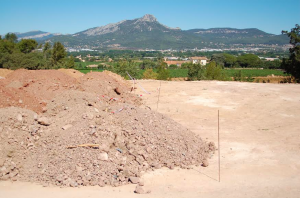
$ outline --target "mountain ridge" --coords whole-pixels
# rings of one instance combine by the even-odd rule
[[[270,34],[256,28],[247,28],[243,29],[231,28],[212,28],[206,29],[200,28],[196,28],[188,30],[183,30],[179,28],[172,28],[160,23],[154,15],[147,14],[142,17],[129,20],[123,20],[116,23],[110,23],[106,25],[87,29],[73,34],[65,35],[56,35],[40,31],[40,37],[36,36],[42,42],[52,42],[61,41],[66,47],[79,48],[94,48],[105,49],[109,48],[130,49],[185,49],[209,47],[212,48],[219,48],[230,47],[234,45],[283,45],[288,44],[288,38],[283,35],[278,35]],[[43,33],[45,37],[42,37]]]

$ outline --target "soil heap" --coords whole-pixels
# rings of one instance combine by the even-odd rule
[[[13,98],[18,98],[20,91],[35,100],[45,102],[36,104],[42,107],[42,112],[30,105],[32,101],[25,100],[20,104],[11,99],[5,103],[0,103],[4,106],[0,110],[0,180],[17,180],[35,182],[47,185],[69,186],[74,187],[82,185],[117,186],[129,183],[138,183],[140,176],[145,172],[164,167],[172,169],[176,167],[187,168],[191,165],[207,164],[207,160],[215,149],[214,143],[205,143],[201,138],[171,119],[159,113],[150,110],[141,104],[141,99],[130,93],[130,88],[121,77],[105,73],[90,73],[77,79],[73,78],[59,71],[35,71],[17,70],[0,81],[1,94],[0,101],[4,101],[9,89],[18,94]],[[20,82],[18,86],[6,87],[13,82]],[[56,87],[48,89],[55,81]],[[28,87],[23,84],[29,82]],[[18,78],[14,73],[18,74]],[[20,75],[29,72],[28,74]]]

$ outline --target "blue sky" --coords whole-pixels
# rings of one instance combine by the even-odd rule
[[[145,14],[151,14],[155,16],[159,22],[171,27],[179,27],[184,30],[196,28],[230,27],[235,28],[257,28],[269,33],[280,34],[282,30],[289,30],[295,26],[295,24],[300,24],[300,0],[104,0],[106,1],[98,0],[0,0],[0,34],[4,34],[8,32],[25,32],[33,30],[40,30],[55,33],[74,33],[85,30],[89,28],[100,26],[126,19],[132,19],[141,17]]]

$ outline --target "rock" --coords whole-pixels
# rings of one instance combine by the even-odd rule
[[[19,98],[19,103],[22,104],[24,102],[20,99]]]
[[[38,123],[45,126],[49,126],[50,124],[50,123],[49,119],[45,117],[42,117],[38,119]]]
[[[17,115],[17,120],[20,122],[24,121],[23,120],[22,115],[20,114]]]
[[[108,154],[105,152],[99,154],[99,159],[102,161],[108,161]]]
[[[134,192],[138,194],[145,194],[144,188],[142,186],[138,185],[137,185]]]
[[[58,175],[56,178],[56,181],[61,182],[65,179],[64,178],[62,175]]]
[[[36,114],[34,114],[34,120],[37,121],[38,119],[38,115]]]
[[[203,160],[202,165],[203,167],[207,167],[209,164],[207,160]]]
[[[72,180],[70,180],[70,186],[73,187],[77,187],[78,185],[78,183],[76,181]]]
[[[121,92],[119,88],[118,87],[113,90],[119,95],[121,94]]]
[[[134,184],[135,184],[139,183],[140,179],[139,177],[129,177],[129,181]]]
[[[69,124],[64,126],[61,128],[64,130],[66,130],[72,127],[74,125]]]
[[[147,194],[151,192],[150,190],[146,190],[148,191],[144,190],[144,187],[139,185],[137,185],[134,192],[138,194]]]

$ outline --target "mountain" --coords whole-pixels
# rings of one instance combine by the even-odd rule
[[[218,48],[232,47],[237,45],[241,46],[252,45],[281,45],[288,44],[288,37],[284,35],[273,35],[254,28],[245,29],[223,28],[201,29],[182,30],[179,28],[172,28],[160,23],[153,15],[147,14],[143,16],[143,17],[131,20],[125,20],[103,26],[91,28],[71,35],[57,35],[43,40],[52,42],[61,41],[66,47],[85,48],[100,48],[104,49],[108,48],[127,49],[180,49],[203,48],[203,47]]]
[[[24,39],[28,39],[43,40],[48,39],[54,36],[61,35],[57,33],[42,32],[44,31],[35,30],[37,31],[32,31],[24,33],[15,33],[18,38],[18,40]]]

